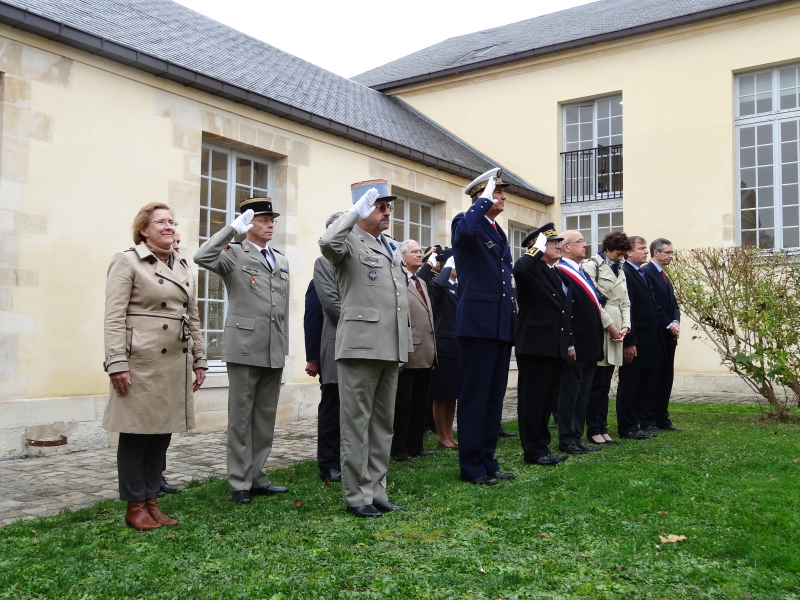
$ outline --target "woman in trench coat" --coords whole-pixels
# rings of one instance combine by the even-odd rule
[[[105,369],[111,380],[109,400],[102,425],[108,431],[120,433],[117,453],[120,499],[128,502],[125,519],[128,525],[138,530],[147,530],[178,523],[163,514],[157,502],[164,456],[171,433],[188,431],[194,427],[193,394],[203,383],[207,366],[198,313],[194,277],[188,262],[172,249],[176,224],[167,205],[151,202],[142,208],[133,220],[134,247],[113,255],[107,274],[105,317]]]
[[[625,233],[616,231],[606,235],[602,243],[602,251],[581,263],[586,274],[606,299],[605,310],[611,316],[614,325],[623,335],[630,330],[630,306],[625,275],[622,265],[624,256],[632,247]],[[610,336],[607,329],[604,333],[604,359],[599,362],[594,374],[586,416],[587,438],[592,442],[598,444],[617,444],[609,437],[607,425],[609,392],[615,366],[623,365],[623,344],[610,342]]]

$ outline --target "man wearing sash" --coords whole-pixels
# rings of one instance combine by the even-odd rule
[[[612,318],[607,314],[601,304],[599,295],[594,285],[583,271],[580,262],[585,256],[586,243],[581,233],[572,229],[559,234],[563,239],[560,248],[562,257],[557,266],[562,280],[567,285],[572,302],[572,320],[576,359],[574,363],[565,362],[562,368],[558,406],[558,424],[559,450],[571,454],[582,454],[601,450],[599,446],[586,445],[582,440],[592,381],[597,362],[603,359],[603,329],[608,329],[612,342],[619,343],[622,339],[619,331],[613,324]]]

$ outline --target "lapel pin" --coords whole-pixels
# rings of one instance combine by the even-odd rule
[[[254,288],[256,283],[256,279],[253,275],[250,280],[251,288]]]

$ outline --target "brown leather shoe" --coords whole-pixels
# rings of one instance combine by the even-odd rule
[[[178,521],[170,518],[163,514],[155,498],[145,500],[147,510],[152,518],[161,525],[174,525],[178,523]]]
[[[129,502],[125,516],[125,521],[128,526],[140,531],[146,531],[162,527],[160,523],[153,519],[148,510],[145,501],[139,502]]]

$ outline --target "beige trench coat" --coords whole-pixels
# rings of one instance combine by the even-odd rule
[[[116,253],[111,260],[107,276],[105,318],[105,369],[109,374],[130,371],[131,387],[126,397],[118,395],[111,384],[108,404],[104,415],[103,427],[108,431],[145,434],[183,432],[194,428],[193,368],[207,368],[204,345],[198,315],[195,281],[188,262],[176,254],[172,269],[157,259],[144,244]]]
[[[614,326],[618,329],[631,326],[630,317],[630,302],[628,296],[626,280],[624,270],[620,267],[619,276],[615,276],[612,270],[601,256],[595,255],[589,259],[582,261],[582,265],[587,275],[603,295],[608,299],[605,310],[612,319]],[[605,329],[604,334],[604,350],[605,360],[598,362],[600,366],[623,365],[623,343],[611,343],[609,333]]]

